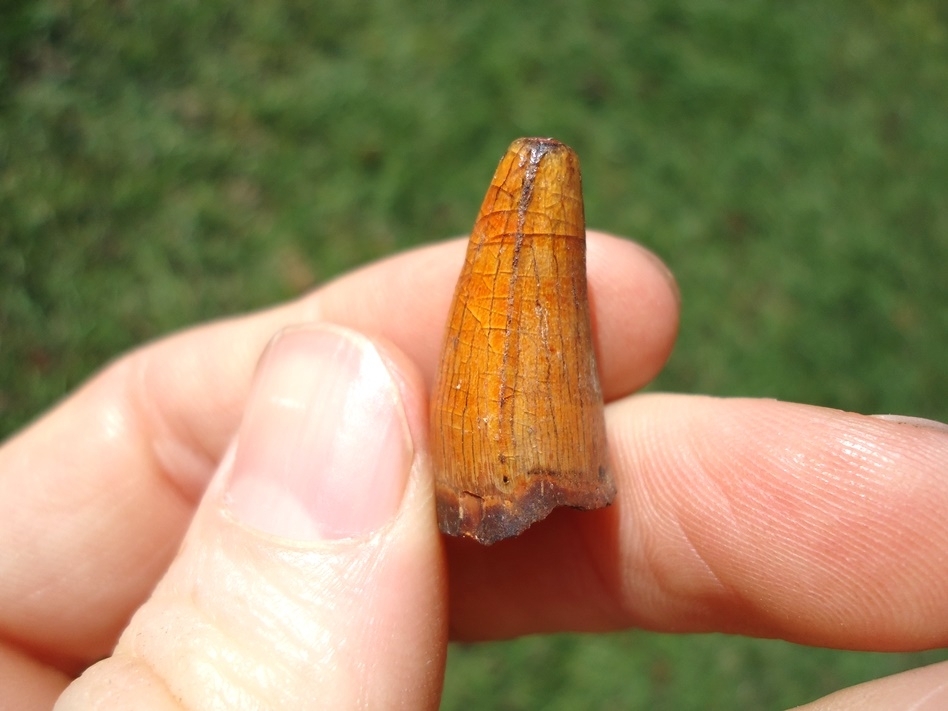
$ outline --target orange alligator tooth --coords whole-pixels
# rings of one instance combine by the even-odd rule
[[[472,231],[466,257],[451,309],[439,378],[432,397],[431,432],[439,525],[444,533],[469,537],[487,545],[520,533],[561,505],[591,510],[611,504],[616,489],[608,471],[603,402],[592,341],[586,277],[584,215],[578,157],[567,145],[546,138],[523,138],[514,142],[499,163]]]

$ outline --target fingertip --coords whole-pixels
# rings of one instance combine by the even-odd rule
[[[937,711],[948,707],[948,662],[941,662],[879,679],[872,680],[837,692],[804,706],[796,707],[796,711],[886,711],[892,709],[911,709],[915,711]]]
[[[604,397],[609,401],[630,393],[642,387],[658,375],[671,353],[678,333],[681,296],[677,283],[670,269],[655,253],[633,240],[591,230],[587,235],[587,268],[589,276],[589,293]]]

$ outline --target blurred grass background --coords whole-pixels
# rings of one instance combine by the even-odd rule
[[[82,2],[6,0],[0,7],[0,435],[11,433],[123,349],[181,326],[283,300],[377,256],[469,230],[495,163],[512,138],[550,134],[572,145],[582,158],[589,225],[637,238],[664,258],[681,281],[683,313],[679,345],[655,389],[775,397],[865,412],[898,412],[948,420],[948,6],[939,0],[870,1],[654,0],[600,2],[526,0],[515,5],[440,1],[261,0],[241,4],[194,0]],[[533,708],[774,709],[800,703],[856,682],[947,657],[943,651],[887,655],[808,649],[784,643],[717,636],[666,636],[634,631],[601,637],[559,636],[451,648],[443,708]]]

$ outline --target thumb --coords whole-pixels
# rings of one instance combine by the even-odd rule
[[[436,708],[440,692],[447,638],[445,576],[425,447],[426,405],[420,377],[405,357],[388,350],[383,353],[368,339],[341,328],[322,326],[284,331],[274,340],[261,360],[237,439],[201,505],[178,556],[148,602],[134,616],[112,655],[89,669],[65,691],[56,708],[266,709],[273,708]]]

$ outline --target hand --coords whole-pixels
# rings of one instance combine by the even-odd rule
[[[948,620],[940,614],[948,583],[942,552],[948,549],[948,430],[786,403],[655,394],[627,397],[657,374],[670,352],[678,322],[674,283],[656,259],[632,243],[591,233],[589,247],[590,290],[619,497],[612,508],[594,512],[558,511],[517,539],[487,548],[437,535],[426,451],[426,392],[435,374],[444,319],[464,249],[460,240],[401,255],[349,275],[290,305],[185,332],[127,355],[0,449],[0,685],[11,708],[48,708],[74,675],[86,671],[63,695],[60,708],[115,707],[437,707],[447,637],[485,639],[556,630],[607,630],[633,626],[676,631],[712,630],[779,637],[807,644],[878,650],[921,649],[945,644]],[[948,666],[936,665],[836,694],[814,708],[884,708],[921,700],[948,688]]]

